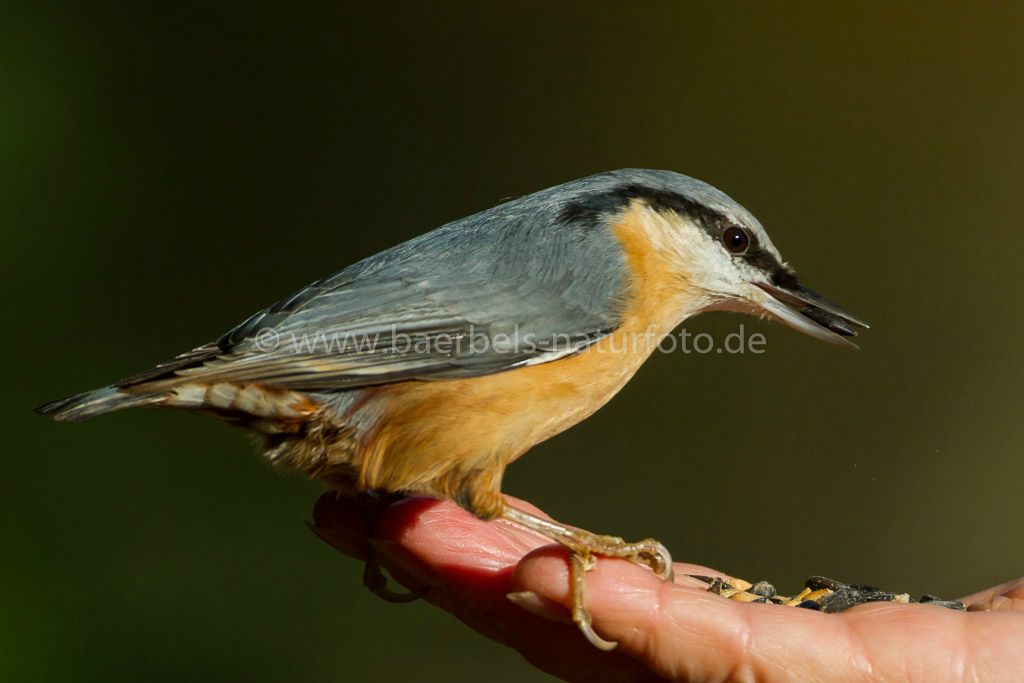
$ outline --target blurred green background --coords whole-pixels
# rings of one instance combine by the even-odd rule
[[[492,681],[544,680],[523,661],[424,604],[387,605],[360,588],[360,566],[316,541],[303,527],[319,486],[270,473],[241,434],[223,424],[182,414],[135,411],[77,425],[54,424],[30,413],[34,405],[133,373],[207,340],[295,288],[400,241],[499,201],[602,170],[630,166],[676,169],[717,185],[753,210],[806,281],[873,323],[858,353],[831,347],[777,326],[717,313],[689,323],[691,333],[766,332],[764,355],[657,355],[598,416],[541,446],[510,469],[505,489],[587,529],[662,539],[677,556],[792,589],[811,572],[952,598],[1024,572],[1022,443],[1024,183],[1024,10],[1009,3],[913,10],[882,3],[852,7],[731,5],[712,8],[660,3],[382,4],[378,8],[189,3],[4,4],[0,8],[0,247],[4,259],[4,454],[0,505],[0,680],[198,680],[212,681],[465,680],[484,670]]]

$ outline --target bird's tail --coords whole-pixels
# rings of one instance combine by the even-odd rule
[[[145,393],[127,393],[115,387],[109,386],[48,403],[36,408],[36,412],[59,421],[76,421],[127,408],[158,404],[166,400],[171,394],[167,392]]]

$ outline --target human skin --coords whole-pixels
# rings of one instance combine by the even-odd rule
[[[803,680],[858,681],[1024,680],[1024,577],[966,597],[967,613],[921,604],[872,603],[836,615],[784,606],[734,602],[704,591],[706,585],[685,575],[725,575],[705,567],[676,562],[674,583],[663,582],[648,570],[624,560],[602,558],[587,576],[586,599],[597,633],[620,644],[614,652],[600,652],[584,640],[570,620],[568,567],[565,552],[545,538],[501,520],[484,522],[451,503],[419,498],[405,499],[389,506],[371,522],[357,503],[325,493],[315,505],[313,529],[323,540],[345,553],[364,560],[368,551],[399,581],[487,637],[516,649],[535,667],[570,681],[780,681]],[[512,504],[543,515],[526,503],[509,499]]]

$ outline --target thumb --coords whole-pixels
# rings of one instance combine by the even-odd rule
[[[599,636],[619,643],[618,652],[640,660],[658,675],[676,680],[749,678],[786,679],[798,671],[802,676],[827,678],[835,663],[820,645],[840,623],[821,613],[774,605],[757,605],[756,613],[749,605],[731,601],[706,591],[706,585],[684,575],[707,573],[703,568],[676,564],[679,583],[665,582],[645,568],[625,560],[599,557],[595,568],[586,575],[585,602]],[[537,606],[557,604],[568,610],[571,605],[569,569],[564,550],[555,546],[546,546],[529,553],[517,567],[512,580],[513,591],[535,593],[538,600],[520,603]],[[556,619],[550,607],[535,613]]]

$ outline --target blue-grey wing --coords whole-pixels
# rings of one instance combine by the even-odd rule
[[[414,379],[436,379],[475,376],[556,359],[583,349],[620,325],[627,281],[624,254],[606,225],[568,220],[565,206],[577,195],[561,187],[516,200],[450,224],[367,259],[303,289],[250,318],[217,341],[123,383],[127,385],[184,380],[246,382],[301,389],[343,389]]]

